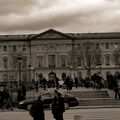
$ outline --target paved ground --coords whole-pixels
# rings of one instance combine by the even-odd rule
[[[120,108],[105,108],[103,109],[72,109],[65,111],[64,115],[64,119],[67,120],[75,120],[74,118],[77,114],[77,116],[81,116],[81,119],[78,120],[120,120]],[[8,112],[0,112],[0,120],[32,120],[31,115],[30,117],[29,112],[22,111],[20,112],[12,112],[6,111]],[[45,117],[46,119],[44,120],[54,120],[50,110],[49,111],[45,111]]]
[[[111,108],[111,107],[109,108],[108,106],[108,108],[104,106],[102,107],[101,105],[101,108],[99,107],[94,108],[94,106],[91,110],[91,106],[89,110],[88,108],[89,108],[88,106],[85,110],[84,107],[81,109],[79,107],[75,107],[75,110],[74,108],[67,110],[64,114],[64,116],[65,120],[74,120],[75,115],[81,116],[81,119],[79,120],[120,120],[120,108],[117,108],[117,105],[116,108]],[[25,120],[23,119],[28,120],[32,120],[31,115],[30,117],[29,112],[24,111],[26,110],[22,110],[15,108],[14,107],[14,111],[10,112],[12,111],[7,110],[1,111],[0,109],[0,120]],[[46,119],[44,120],[54,120],[50,110],[45,111],[45,117]],[[45,92],[44,91],[43,89],[39,89],[39,92],[37,93],[36,94],[35,90],[31,91],[32,92],[27,92],[28,97],[29,96],[34,96],[32,95],[36,96],[40,94],[41,92]],[[73,88],[73,91],[91,91],[93,90],[94,92],[94,89],[90,88],[89,89],[81,87],[77,89],[75,88]],[[114,92],[110,90],[106,89],[100,89],[103,90],[108,90],[109,93],[111,98],[114,98]],[[61,89],[58,91],[64,92],[67,90],[65,89]],[[54,90],[52,89],[47,89],[49,90],[45,90],[48,91]]]

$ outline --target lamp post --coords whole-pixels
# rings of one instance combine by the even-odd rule
[[[17,59],[19,63],[19,86],[21,82],[21,68],[22,56],[20,54],[17,58]]]
[[[29,81],[31,81],[31,65],[30,64],[28,65],[29,71]]]
[[[100,75],[101,73],[101,67],[102,69],[101,63],[99,68],[100,70]]]

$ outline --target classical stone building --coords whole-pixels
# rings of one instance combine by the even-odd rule
[[[94,52],[98,50],[100,54],[94,54],[98,57],[93,57],[92,60],[96,59],[96,64],[94,61],[94,67],[91,66],[91,74],[95,72],[101,72],[102,76],[106,79],[106,75],[108,71],[114,73],[119,70],[119,57],[120,33],[64,33],[51,29],[48,30],[39,34],[17,35],[0,35],[0,81],[17,81],[21,80],[24,81],[28,81],[33,79],[38,80],[41,76],[42,75],[46,77],[47,79],[51,79],[55,74],[61,79],[63,75],[71,74],[71,75],[75,74],[79,76],[84,78],[86,75],[88,70],[86,69],[84,63],[82,62],[84,58],[80,55],[83,55],[83,51],[87,48],[85,48],[85,43],[90,43],[89,49],[93,48],[92,54],[96,53]],[[86,56],[88,53],[87,51]],[[88,63],[91,64],[93,63]]]

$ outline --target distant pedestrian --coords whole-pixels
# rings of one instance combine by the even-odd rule
[[[65,120],[63,118],[63,114],[65,111],[64,103],[64,99],[62,98],[61,93],[60,93],[56,90],[55,89],[54,94],[55,96],[53,100],[52,109],[52,113],[55,120]]]
[[[68,92],[70,89],[70,78],[67,74],[66,80],[65,78],[65,82],[67,89]]]
[[[25,100],[26,98],[26,88],[24,84],[22,84],[21,88],[22,100]]]
[[[22,93],[20,85],[17,92],[17,98],[18,104],[21,100],[22,102]]]
[[[74,79],[75,87],[78,88],[78,78],[74,73]]]
[[[114,86],[115,98],[117,98],[117,95],[120,100],[120,93],[118,83],[120,79],[120,74],[118,73],[116,73],[114,77]]]
[[[29,114],[30,112],[30,114],[33,118],[33,120],[45,120],[44,111],[43,104],[41,96],[39,96],[37,100],[32,106],[30,109]]]
[[[44,77],[43,76],[42,83],[43,89],[46,90],[47,82],[46,78]]]

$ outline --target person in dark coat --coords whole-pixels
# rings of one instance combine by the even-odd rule
[[[42,81],[43,89],[46,90],[47,81],[45,77],[43,77]]]
[[[76,88],[78,88],[78,78],[74,73],[74,83]]]
[[[67,89],[68,92],[70,89],[69,85],[70,87],[70,78],[67,74],[66,80],[65,78],[65,82]]]
[[[26,98],[26,89],[24,84],[22,84],[21,90],[22,96],[22,100],[25,100]]]
[[[63,120],[63,114],[65,111],[64,103],[64,99],[62,98],[61,93],[59,93],[56,89],[54,93],[55,95],[55,96],[53,100],[52,108],[52,112],[53,116],[55,119],[56,120]]]
[[[117,95],[120,100],[120,94],[118,86],[118,82],[120,79],[120,74],[116,73],[114,77],[114,86],[115,98],[117,98]]]
[[[41,96],[39,96],[37,101],[33,104],[29,112],[30,114],[33,118],[33,120],[45,120],[44,109],[42,100]]]
[[[18,102],[22,101],[22,94],[21,87],[19,87],[17,93],[17,100]]]

